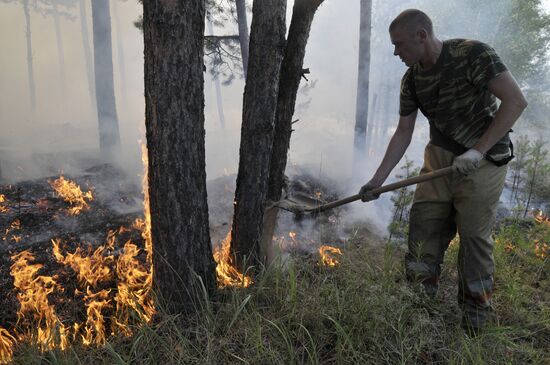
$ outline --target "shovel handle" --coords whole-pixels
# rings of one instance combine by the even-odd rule
[[[451,174],[455,169],[451,166],[440,169],[393,183],[371,190],[372,195],[378,195],[390,191],[396,190],[400,188],[420,183]],[[313,210],[316,212],[320,212],[340,206],[361,199],[360,193],[346,198],[322,205]]]

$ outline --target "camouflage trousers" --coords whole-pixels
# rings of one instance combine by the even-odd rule
[[[507,169],[506,165],[499,167],[483,159],[478,170],[467,176],[457,173],[419,184],[416,189],[410,214],[408,247],[409,251],[405,258],[407,278],[410,282],[421,283],[428,295],[435,296],[445,251],[458,232],[460,240],[458,259],[458,302],[463,314],[463,326],[478,328],[483,327],[492,310],[491,304],[494,268],[492,231],[495,221],[497,205],[502,192]],[[454,157],[452,153],[428,143],[425,150],[424,164],[421,174],[451,165]]]

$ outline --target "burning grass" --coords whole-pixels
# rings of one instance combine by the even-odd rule
[[[221,296],[208,303],[197,303],[198,311],[193,315],[173,317],[162,313],[127,339],[121,335],[110,338],[107,349],[91,347],[62,352],[57,350],[40,355],[28,348],[18,348],[15,360],[20,363],[35,363],[54,360],[67,363],[252,363],[363,363],[367,364],[426,363],[484,363],[533,364],[548,363],[550,324],[550,279],[545,269],[548,262],[534,256],[533,239],[544,239],[550,232],[544,225],[531,223],[530,229],[525,230],[514,224],[504,226],[497,235],[498,243],[495,252],[497,263],[497,291],[493,300],[499,319],[477,338],[466,338],[460,326],[460,312],[456,304],[456,260],[459,244],[452,245],[446,257],[438,301],[431,301],[415,292],[405,283],[402,262],[404,252],[400,248],[376,246],[366,243],[360,233],[345,245],[345,255],[339,256],[340,264],[328,270],[319,267],[316,256],[290,258],[285,269],[274,266],[262,272],[255,283],[247,288],[226,288]],[[515,246],[514,252],[506,252],[503,243],[511,241]]]
[[[82,191],[79,185],[78,185],[73,181],[65,179],[62,175],[58,179],[48,182],[51,186],[57,193],[61,197],[72,206],[68,210],[71,215],[77,215],[81,213],[83,209],[89,209],[89,202],[93,200],[93,196],[91,191],[83,192]]]

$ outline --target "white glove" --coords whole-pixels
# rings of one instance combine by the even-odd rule
[[[453,162],[453,166],[456,170],[464,175],[468,175],[474,172],[478,168],[480,163],[484,159],[484,154],[472,148],[467,151],[461,155],[456,157]]]

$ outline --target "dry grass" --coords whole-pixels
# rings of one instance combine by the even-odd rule
[[[113,336],[105,347],[97,348],[73,347],[66,351],[39,352],[36,346],[23,344],[16,348],[15,363],[26,364],[50,363],[55,364],[238,364],[318,364],[349,363],[366,364],[550,364],[550,280],[548,272],[548,260],[537,257],[534,252],[534,240],[550,240],[550,228],[534,223],[522,224],[512,223],[499,229],[495,251],[497,292],[493,301],[499,318],[481,335],[473,339],[465,336],[460,326],[460,315],[455,298],[455,267],[457,247],[452,245],[448,253],[440,292],[436,301],[430,301],[410,289],[403,279],[402,263],[403,249],[396,247],[373,247],[358,234],[348,242],[339,266],[332,268],[322,267],[313,259],[296,259],[283,269],[276,266],[266,269],[252,287],[245,289],[225,289],[215,298],[197,303],[198,313],[191,316],[158,315],[153,324],[138,328],[132,337]]]

